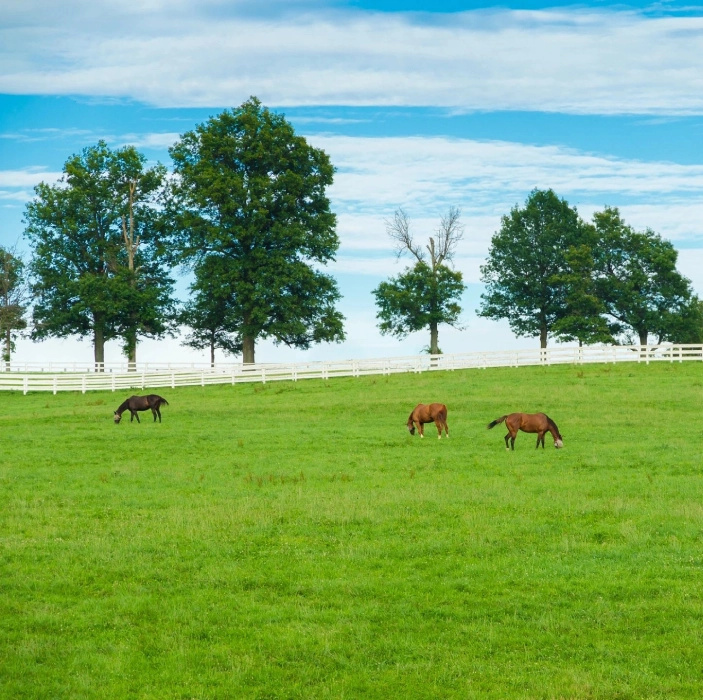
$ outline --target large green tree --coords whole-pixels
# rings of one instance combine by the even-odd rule
[[[30,296],[25,274],[25,264],[14,248],[8,249],[0,246],[0,335],[3,339],[2,360],[9,365],[18,331],[24,330],[27,326],[25,315]]]
[[[340,297],[335,280],[315,268],[333,260],[339,245],[335,218],[325,191],[333,182],[334,169],[326,153],[308,144],[281,115],[268,110],[254,97],[237,108],[225,111],[183,135],[170,151],[174,163],[173,206],[176,229],[174,238],[183,259],[198,264],[211,257],[221,258],[219,281],[227,298],[229,323],[245,363],[254,363],[256,339],[265,338],[299,348],[307,348],[313,343],[343,340],[343,317],[334,306]]]
[[[92,336],[95,361],[99,368],[104,361],[104,345],[108,340],[121,338],[129,361],[135,361],[137,336],[160,337],[168,328],[173,306],[171,298],[172,281],[160,259],[157,237],[159,215],[158,196],[165,174],[163,166],[147,168],[144,156],[131,146],[113,151],[101,140],[96,146],[86,148],[66,161],[60,181],[54,185],[40,183],[35,189],[35,198],[27,205],[25,234],[32,249],[31,271],[35,298],[32,338],[79,336]]]
[[[381,333],[403,338],[412,332],[429,329],[431,338],[428,349],[431,354],[439,354],[438,331],[440,325],[445,324],[458,327],[462,309],[459,302],[465,288],[461,273],[450,268],[447,263],[452,262],[456,247],[463,235],[459,209],[452,207],[446,216],[442,218],[435,237],[430,237],[425,249],[414,240],[407,215],[401,208],[396,211],[392,220],[386,222],[387,233],[395,243],[397,256],[408,252],[415,260],[415,264],[396,276],[382,283],[373,291],[378,309],[377,316]]]
[[[554,324],[565,315],[568,287],[564,279],[569,270],[566,254],[570,248],[581,245],[586,235],[586,228],[576,210],[550,190],[535,190],[531,192],[522,208],[515,206],[508,215],[502,217],[501,228],[493,237],[487,261],[481,268],[482,280],[486,287],[478,315],[496,320],[507,319],[513,332],[518,336],[539,337],[541,347],[546,349],[549,334],[553,331]]]
[[[675,269],[678,255],[672,243],[650,230],[638,232],[624,222],[617,208],[607,207],[601,212],[596,212],[593,218],[597,239],[594,248],[595,272],[598,295],[603,301],[606,313],[616,321],[642,345],[647,345],[650,335],[656,336],[658,341],[684,342],[686,338],[695,337],[698,306],[689,281]]]

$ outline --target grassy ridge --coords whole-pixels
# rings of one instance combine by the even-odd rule
[[[513,368],[277,384],[165,390],[164,424],[111,422],[123,394],[1,395],[0,433],[0,698],[392,698],[689,698],[703,695],[703,365],[678,365]],[[560,426],[566,449],[534,450],[535,435],[518,434],[515,454],[504,451],[504,425],[487,432],[485,423],[511,410],[546,411]],[[429,425],[424,441],[409,436],[403,423],[419,401],[448,403],[451,439],[438,441]]]

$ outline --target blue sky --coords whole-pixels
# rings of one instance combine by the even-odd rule
[[[256,356],[263,361],[412,354],[428,343],[422,333],[401,342],[377,334],[371,289],[404,266],[393,257],[382,223],[400,205],[409,212],[417,237],[427,237],[449,205],[461,206],[466,232],[456,263],[467,281],[465,331],[441,330],[440,344],[446,352],[535,346],[535,339],[515,339],[506,325],[475,317],[481,291],[479,267],[502,216],[534,187],[552,187],[588,217],[605,204],[619,206],[628,221],[639,228],[650,227],[672,240],[681,253],[679,266],[703,295],[703,7],[681,2],[564,3],[525,1],[504,3],[408,0],[194,1],[138,0],[134,3],[30,0],[0,7],[0,244],[21,243],[23,208],[37,182],[56,180],[67,157],[103,137],[113,146],[134,143],[151,159],[170,165],[167,148],[182,133],[225,107],[236,106],[253,94],[270,107],[285,113],[301,134],[329,152],[339,171],[330,194],[339,217],[340,252],[331,270],[340,281],[349,340],[341,346],[320,346],[306,353],[261,344]],[[51,356],[91,358],[90,345],[73,341],[50,341],[40,344],[20,343],[20,355],[30,360]],[[174,359],[201,359],[174,341],[142,344],[139,359],[168,355]],[[108,348],[109,359],[119,359],[119,347]]]

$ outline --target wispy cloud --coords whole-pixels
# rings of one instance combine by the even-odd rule
[[[235,105],[255,93],[267,103],[281,105],[427,105],[463,109],[515,109],[607,114],[620,113],[671,114],[703,113],[703,16],[649,16],[632,12],[572,10],[530,11],[478,11],[442,16],[326,9],[303,4],[264,6],[256,12],[249,3],[198,2],[191,0],[135,3],[31,0],[21,3],[3,3],[0,13],[0,91],[12,93],[73,94],[135,98],[159,105]]]

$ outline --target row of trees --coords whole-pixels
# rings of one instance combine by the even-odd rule
[[[267,338],[299,348],[344,338],[343,317],[336,308],[340,296],[335,280],[318,269],[333,259],[340,243],[326,190],[332,184],[334,169],[326,153],[309,145],[286,120],[252,98],[237,109],[228,110],[189,131],[169,150],[174,166],[170,176],[161,164],[148,168],[145,157],[131,146],[112,151],[103,141],[69,158],[57,185],[39,184],[25,214],[25,232],[32,254],[26,270],[16,251],[0,250],[0,324],[5,359],[9,360],[15,335],[26,328],[25,309],[32,302],[31,337],[92,337],[96,363],[103,363],[105,342],[119,338],[129,362],[135,363],[139,338],[159,338],[184,326],[190,330],[183,343],[198,349],[222,350],[254,363],[256,339]],[[552,191],[533,191],[523,208],[516,207],[503,218],[482,271],[486,291],[479,314],[490,318],[507,319],[516,335],[540,337],[543,348],[549,336],[582,343],[612,342],[633,333],[644,344],[653,333],[658,341],[699,342],[703,333],[703,310],[688,281],[676,271],[676,250],[652,231],[636,232],[624,223],[616,209],[605,208],[588,223]],[[430,331],[428,351],[437,354],[440,324],[460,327],[462,276],[452,265],[463,231],[459,209],[451,208],[426,246],[414,239],[407,214],[399,209],[386,227],[398,255],[409,254],[413,265],[374,289],[381,332],[401,337],[424,328]],[[191,297],[182,307],[174,300],[172,270],[180,266],[192,271]]]
[[[198,349],[209,347],[213,362],[215,349],[242,354],[245,363],[254,363],[256,339],[265,338],[302,348],[321,341],[343,340],[343,317],[335,307],[340,295],[334,279],[315,268],[332,260],[339,244],[335,217],[325,192],[335,173],[327,155],[295,134],[291,124],[252,98],[239,108],[221,113],[187,133],[169,150],[175,167],[169,177],[163,165],[148,168],[144,156],[131,146],[113,151],[102,141],[67,160],[59,183],[38,185],[25,213],[25,234],[33,253],[28,267],[33,301],[31,338],[75,336],[92,337],[96,364],[103,364],[105,342],[118,338],[131,364],[135,362],[139,338],[160,338],[185,324],[191,331],[184,342]],[[192,298],[180,309],[174,299],[172,270],[179,265],[193,272]],[[6,325],[10,337],[23,327],[17,320]],[[13,312],[21,318],[21,304]]]
[[[592,222],[584,222],[573,207],[550,190],[534,190],[522,208],[516,207],[502,219],[501,228],[493,237],[487,263],[480,268],[486,289],[479,314],[494,319],[507,319],[515,335],[540,338],[541,347],[546,347],[549,336],[565,341],[578,341],[580,345],[623,341],[645,345],[654,336],[657,342],[697,343],[703,341],[703,304],[693,292],[690,282],[676,270],[677,252],[671,243],[649,229],[639,232],[626,224],[616,208],[608,207],[594,214]]]
[[[583,344],[628,342],[646,345],[653,335],[657,342],[699,343],[703,341],[703,303],[693,292],[690,282],[676,270],[677,253],[672,244],[650,230],[638,232],[624,222],[617,208],[608,207],[594,214],[592,222],[584,222],[573,207],[550,190],[533,190],[522,207],[515,206],[502,220],[500,230],[493,236],[487,262],[480,268],[485,289],[478,315],[495,320],[507,320],[516,336],[539,337],[543,349],[550,338]],[[375,291],[381,332],[401,337],[424,328],[430,328],[430,353],[438,353],[438,324],[446,324],[460,328],[460,299],[465,287],[460,273],[450,267],[463,232],[457,208],[451,208],[425,249],[414,241],[406,213],[401,208],[387,224],[387,233],[396,244],[397,254],[409,253],[415,262],[399,275],[379,285]]]

